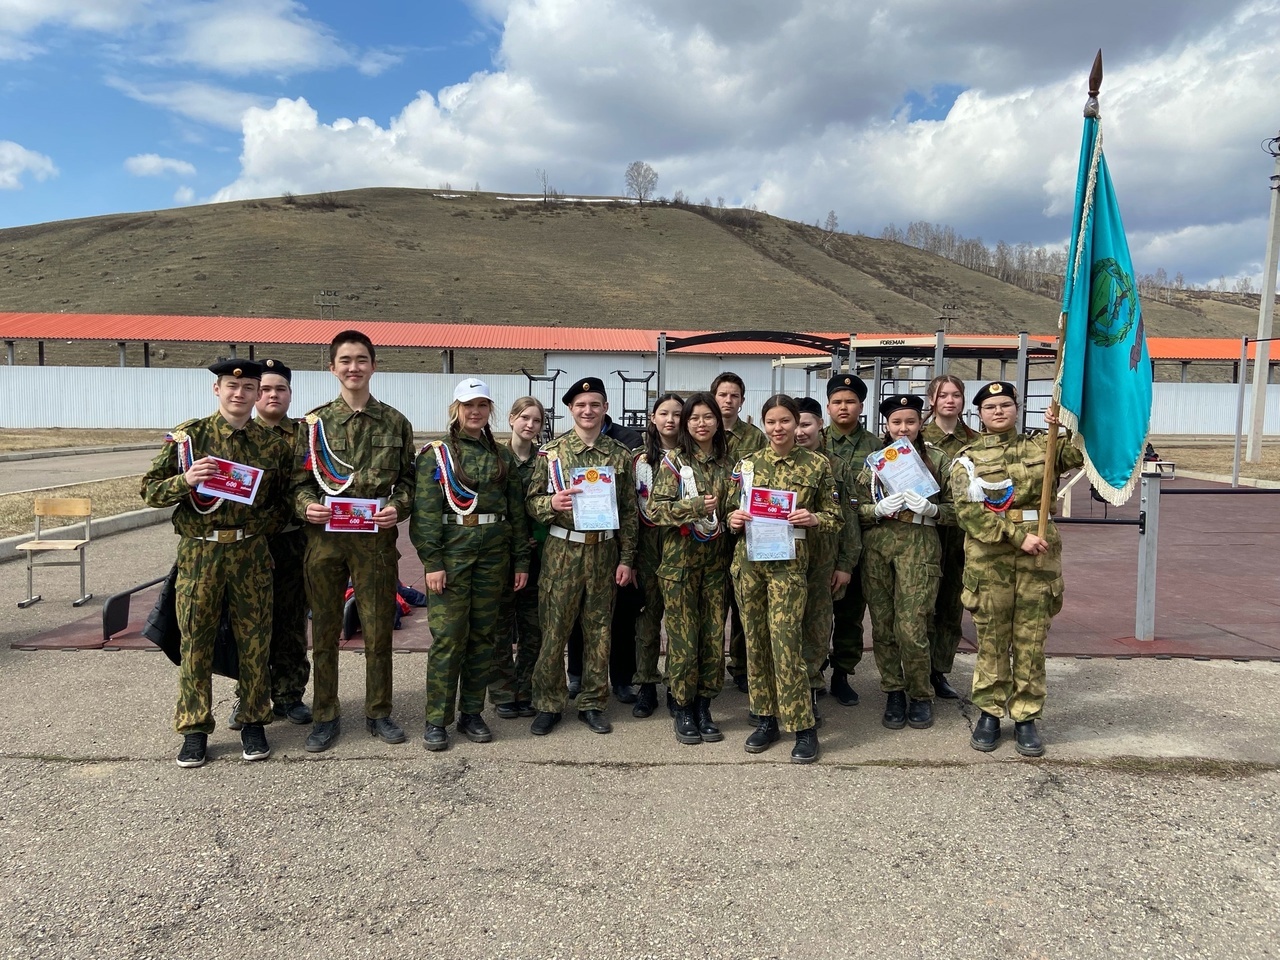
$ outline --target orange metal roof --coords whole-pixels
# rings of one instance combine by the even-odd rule
[[[340,331],[352,328],[363,330],[378,346],[460,350],[477,349],[624,353],[654,353],[658,330],[623,328],[571,328],[493,324],[462,324],[269,318],[0,312],[0,340],[80,340],[312,345],[328,343]],[[1185,338],[1149,337],[1149,352],[1155,360],[1239,360],[1240,340],[1228,338]],[[704,345],[687,349],[696,353],[770,356],[820,354],[807,348],[750,341]],[[891,339],[925,343],[933,340],[933,334],[860,333],[854,338],[876,341]],[[964,334],[964,339],[996,339],[1010,335]],[[679,338],[700,335],[701,331],[670,331],[668,335]],[[1032,341],[1048,345],[1056,338],[1033,334]],[[835,339],[847,338],[848,333],[825,333],[817,335]],[[1249,356],[1253,358],[1255,345],[1251,344]]]

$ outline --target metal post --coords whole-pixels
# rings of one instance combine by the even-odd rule
[[[1161,484],[1159,474],[1141,476],[1141,487],[1135,637],[1139,641],[1155,640],[1156,588],[1160,488]]]
[[[933,372],[934,377],[941,375],[945,372],[944,366],[945,362],[945,330],[941,329],[936,332],[936,339],[934,355]]]
[[[38,343],[38,365],[42,367],[45,365],[45,344],[43,340],[39,340]]]
[[[5,340],[7,360],[7,364],[11,366],[15,365],[16,356],[15,355],[15,350],[16,342],[13,340]]]
[[[237,345],[233,343],[228,343],[229,353],[229,358],[237,358]]]
[[[1021,431],[1025,433],[1027,415],[1028,399],[1027,390],[1028,386],[1029,338],[1025,331],[1019,333],[1019,342],[1017,360],[1017,386],[1021,400]]]
[[[126,342],[120,341],[117,343],[119,351],[119,366],[123,368],[127,366],[126,351]]]
[[[1240,368],[1240,376],[1237,377],[1238,387],[1236,426],[1236,434],[1234,445],[1232,480],[1232,488],[1238,487],[1239,482],[1241,455],[1241,445],[1243,429],[1246,388],[1246,380],[1244,372],[1247,361],[1249,338],[1242,336]]]
[[[148,368],[151,366],[150,359],[150,343],[143,341],[143,364],[144,368]]]
[[[660,332],[657,341],[656,371],[657,391],[659,396],[666,392],[665,386],[666,382],[667,336],[665,332]]]
[[[1265,400],[1270,368],[1269,343],[1272,334],[1278,262],[1280,255],[1280,135],[1265,142],[1263,148],[1275,158],[1275,171],[1271,179],[1270,229],[1263,266],[1263,279],[1253,377],[1253,406],[1246,455],[1250,463],[1260,462],[1266,407]]]

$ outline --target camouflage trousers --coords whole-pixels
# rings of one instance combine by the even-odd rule
[[[744,543],[740,540],[733,562],[732,575],[739,602],[746,639],[747,670],[751,711],[757,715],[776,717],[782,730],[794,732],[815,726],[807,670],[803,653],[808,561],[804,543],[797,543],[797,559],[790,561],[751,562],[746,560]]]
[[[715,698],[721,691],[724,683],[725,631],[728,585],[728,574],[719,543],[713,543],[705,548],[709,554],[712,550],[721,555],[709,564],[695,559],[686,566],[684,579],[660,581],[666,612],[667,647],[667,687],[678,705],[689,706],[696,697]]]
[[[307,616],[308,608],[305,590],[303,565],[306,545],[305,531],[299,529],[269,537],[268,542],[274,565],[273,576],[273,612],[269,662],[271,700],[278,705],[290,704],[302,699],[310,674],[310,665],[307,658]],[[238,684],[236,696],[242,700]]]
[[[983,711],[997,717],[1009,716],[1015,721],[1035,720],[1041,716],[1046,693],[1044,645],[1052,617],[1062,609],[1064,586],[1061,571],[1061,544],[1056,527],[1050,522],[1046,535],[1050,552],[1040,557],[1029,556],[1009,543],[986,544],[969,537],[966,548],[962,604],[971,611],[979,643],[970,699]]]
[[[396,527],[368,534],[326,532],[318,525],[308,524],[304,572],[307,598],[312,612],[312,641],[314,666],[313,713],[316,722],[338,719],[341,711],[338,696],[338,646],[341,638],[345,592],[350,578],[362,627],[366,679],[365,716],[371,718],[389,717],[392,705],[392,658],[391,647],[399,556]]]
[[[426,669],[425,722],[445,727],[455,720],[455,702],[459,713],[478,714],[483,710],[487,685],[492,677],[495,641],[502,595],[511,589],[510,525],[506,521],[472,527],[453,525],[445,526],[443,552],[447,586],[442,594],[428,594],[429,624],[433,638]]]
[[[804,615],[804,657],[810,689],[823,688],[822,666],[828,655],[833,626],[833,597],[831,582],[835,567],[837,546],[834,536],[824,537],[810,529],[809,560],[807,574],[807,594]]]
[[[532,701],[532,679],[534,667],[542,644],[539,604],[540,548],[532,551],[527,585],[521,592],[514,592],[509,586],[503,591],[494,643],[492,673],[488,691],[490,702],[496,705]]]
[[[861,564],[863,589],[871,613],[873,648],[882,690],[886,692],[905,691],[912,700],[933,700],[934,692],[930,679],[931,663],[927,624],[934,608],[940,576],[940,547],[935,528],[887,519],[864,532]]]
[[[212,712],[212,670],[214,643],[226,598],[239,657],[240,706],[236,718],[243,723],[270,723],[272,718],[269,696],[268,660],[272,629],[272,559],[265,536],[254,536],[236,543],[221,544],[184,537],[179,541],[175,607],[180,633],[181,659],[174,727],[179,734],[214,732],[215,724]]]
[[[941,563],[942,573],[933,614],[929,622],[929,635],[932,670],[945,674],[952,670],[956,653],[962,638],[962,625],[963,607],[961,603],[964,564],[965,534],[959,527],[939,526],[937,530],[941,546]]]
[[[746,638],[739,606],[736,587],[731,579],[728,594],[728,613],[729,629],[728,652],[728,672],[735,677],[746,675],[747,668]]]
[[[568,702],[565,662],[566,645],[575,620],[581,612],[581,626],[584,638],[582,688],[576,703],[578,711],[605,709],[609,695],[610,624],[612,619],[619,552],[617,538],[595,544],[582,544],[548,536],[544,546],[539,593],[543,641],[533,673],[534,706],[539,711],[563,713]]]
[[[632,683],[662,683],[662,676],[658,669],[658,662],[660,655],[660,637],[665,605],[663,585],[656,572],[661,559],[660,528],[641,528],[641,548],[638,553],[636,572],[643,598],[644,606],[636,622],[636,669]],[[646,539],[653,539],[657,544],[647,544]]]
[[[849,585],[842,596],[833,598],[833,627],[830,658],[833,669],[852,675],[863,657],[864,649],[864,618],[867,608],[862,583],[860,568],[855,566]]]

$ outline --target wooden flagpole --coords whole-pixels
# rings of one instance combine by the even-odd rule
[[[1057,421],[1059,403],[1054,398],[1049,405],[1056,421],[1049,425],[1047,442],[1044,480],[1042,485],[1037,534],[1042,540],[1045,536],[1050,513],[1056,492],[1058,476],[1056,464],[1059,425]],[[1089,96],[1084,109],[1084,117],[1099,117],[1098,98],[1103,75],[1102,52],[1099,48],[1089,76]],[[1058,345],[1054,377],[1055,386],[1061,372],[1065,347],[1067,315],[1065,311],[1060,314],[1058,325]],[[1072,268],[1074,262],[1069,257],[1067,265],[1068,270]],[[1088,225],[1082,218],[1081,230]]]

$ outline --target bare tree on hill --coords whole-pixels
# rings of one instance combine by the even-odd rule
[[[658,175],[648,163],[637,160],[628,165],[625,171],[624,178],[627,196],[633,196],[641,203],[652,197],[658,181]]]

